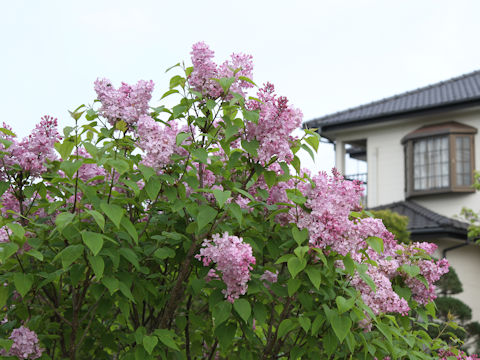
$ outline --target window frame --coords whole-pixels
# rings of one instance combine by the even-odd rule
[[[472,186],[474,182],[475,156],[475,145],[474,140],[477,129],[470,126],[451,121],[446,123],[424,126],[406,135],[401,141],[404,146],[405,174],[405,193],[407,199],[413,197],[433,194],[454,193],[472,193],[476,191]],[[414,190],[414,142],[431,138],[441,138],[439,137],[448,137],[449,149],[449,186],[441,188],[418,190]],[[459,137],[468,137],[470,140],[470,181],[471,185],[457,185],[456,159],[456,139]]]

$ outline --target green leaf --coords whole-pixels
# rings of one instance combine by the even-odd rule
[[[235,336],[235,335],[237,328],[237,324],[235,323],[231,323],[227,324],[223,323],[224,324],[221,324],[215,328],[214,335],[218,338],[219,342],[220,345],[222,349],[226,349],[232,342]]]
[[[276,184],[278,179],[278,176],[276,172],[272,171],[266,171],[263,173],[264,179],[265,181],[269,188],[270,188]]]
[[[4,285],[0,286],[0,309],[1,309],[6,305],[9,295],[9,290],[7,286],[2,286]]]
[[[320,269],[310,266],[308,268],[307,266],[306,272],[311,282],[317,290],[319,289],[321,282],[322,277]]]
[[[297,189],[287,189],[286,191],[288,199],[295,203],[295,204],[302,205],[306,202],[307,199],[305,198],[301,192]]]
[[[19,247],[16,243],[10,242],[6,242],[8,243],[0,243],[0,260],[3,262],[18,251]]]
[[[277,337],[279,339],[286,335],[287,333],[295,328],[295,323],[290,319],[284,319],[280,324],[278,328]]]
[[[355,264],[353,260],[351,259],[350,255],[348,255],[342,259],[345,267],[345,270],[348,274],[353,275],[355,271]]]
[[[233,202],[229,204],[228,203],[227,207],[230,213],[236,218],[237,222],[241,225],[243,222],[243,215],[241,207],[237,204]]]
[[[160,100],[170,95],[175,93],[179,93],[179,91],[175,89],[172,89],[164,93],[160,99]]]
[[[168,347],[177,351],[181,351],[180,350],[176,343],[174,339],[174,333],[171,331],[164,329],[158,329],[153,332],[158,336],[158,337],[161,342]]]
[[[378,253],[382,253],[384,250],[384,244],[383,239],[373,236],[366,239],[367,244],[375,251]]]
[[[75,216],[75,215],[69,212],[66,212],[58,214],[55,220],[55,223],[57,227],[60,232],[69,224],[71,223]]]
[[[355,303],[355,298],[350,298],[347,300],[342,296],[337,296],[336,301],[337,306],[339,311],[339,314],[341,314],[345,312],[351,310]]]
[[[21,239],[23,238],[25,234],[25,230],[20,224],[16,223],[8,223],[7,226],[12,232],[15,236]]]
[[[299,246],[303,244],[303,242],[307,240],[308,238],[308,230],[305,228],[300,231],[295,225],[292,229],[292,231],[293,237],[295,241]]]
[[[403,264],[399,269],[407,274],[412,277],[414,277],[420,274],[420,269],[417,265],[413,265]]]
[[[311,325],[311,319],[305,316],[302,316],[298,318],[300,324],[303,329],[307,334],[309,330]]]
[[[231,194],[231,191],[225,191],[218,189],[213,189],[212,191],[218,203],[220,208],[224,208],[223,207],[226,201],[230,198]]]
[[[120,175],[128,171],[130,168],[129,164],[125,160],[119,159],[112,159],[108,161],[108,164],[112,166]]]
[[[112,295],[117,291],[119,290],[119,282],[116,278],[110,277],[103,277],[101,282],[107,287],[110,293],[110,295]]]
[[[138,235],[137,231],[135,227],[132,223],[127,217],[123,217],[121,223],[122,227],[124,227],[127,231],[136,244],[138,244]]]
[[[155,336],[151,336],[147,335],[143,337],[143,345],[148,354],[152,354],[153,351],[158,342],[158,338]]]
[[[325,335],[322,339],[323,345],[328,356],[330,358],[337,349],[339,342],[338,344],[338,339],[334,332],[333,333],[330,329]]]
[[[217,326],[225,321],[229,318],[231,311],[232,307],[231,303],[230,303],[226,301],[222,301],[215,305],[212,312],[212,316],[214,320],[215,326]]]
[[[312,136],[305,138],[305,140],[317,153],[319,144],[320,141],[319,136]]]
[[[352,322],[350,318],[345,316],[341,316],[336,313],[334,313],[331,317],[330,321],[333,329],[336,335],[340,342],[341,344],[349,332],[351,328],[352,324]]]
[[[173,116],[174,119],[178,118],[182,114],[187,110],[187,106],[183,105],[176,105],[176,106],[172,108]]]
[[[100,256],[94,256],[88,255],[87,257],[93,271],[98,281],[102,278],[104,270],[104,266],[105,267],[103,258]]]
[[[193,157],[198,160],[202,163],[207,164],[208,162],[208,155],[207,151],[203,148],[197,148],[199,149],[195,149],[192,153]]]
[[[162,184],[160,180],[156,177],[151,177],[148,181],[145,187],[145,192],[146,190],[147,194],[151,200],[155,200],[161,188]]]
[[[42,253],[37,250],[33,249],[32,249],[28,251],[27,250],[26,254],[35,258],[39,260],[39,261],[43,261],[44,258]]]
[[[306,267],[307,262],[305,259],[301,259],[301,260],[297,257],[293,257],[288,260],[287,265],[289,271],[293,279],[294,277]]]
[[[288,294],[290,297],[293,296],[298,289],[301,285],[301,280],[292,278],[287,281],[287,286]]]
[[[67,160],[69,157],[72,151],[75,146],[75,142],[73,137],[68,137],[62,142],[64,143],[59,143],[59,142],[54,144],[55,149],[57,150],[63,160]]]
[[[0,180],[0,195],[1,197],[10,186],[10,183],[8,182],[1,182]]]
[[[154,257],[161,259],[172,258],[175,256],[175,252],[173,249],[165,247],[164,247],[157,249],[153,254]]]
[[[259,142],[257,140],[245,141],[247,140],[242,140],[241,143],[242,146],[245,151],[254,157],[258,157],[257,150],[259,146]]]
[[[245,322],[246,324],[251,314],[251,308],[250,304],[247,300],[243,299],[238,299],[234,301],[233,307],[235,310]]]
[[[13,281],[16,289],[21,296],[24,297],[32,287],[34,279],[32,274],[16,273],[13,276]]]
[[[102,214],[95,210],[86,210],[86,212],[92,216],[97,224],[101,229],[104,232],[105,220]]]
[[[82,239],[85,244],[92,252],[95,257],[100,251],[102,249],[104,240],[103,241],[103,236],[100,234],[88,231],[84,231],[81,235],[82,235]]]
[[[120,223],[122,218],[124,214],[124,208],[123,210],[120,206],[113,204],[103,203],[99,205],[101,208],[111,221],[115,224],[117,228],[120,228]]]
[[[14,342],[13,340],[5,339],[0,339],[0,347],[4,349],[7,353],[11,347],[12,346]]]
[[[140,268],[140,267],[136,253],[131,249],[129,248],[121,248],[119,251],[120,255],[121,255],[131,263],[134,265],[137,270]]]
[[[230,77],[226,78],[214,79],[215,80],[219,83],[225,93],[227,93],[230,87],[236,80],[236,78],[234,77]]]
[[[118,283],[119,289],[124,296],[128,298],[131,302],[136,303],[136,302],[133,296],[129,287],[123,282],[119,281],[119,285]]]
[[[84,161],[78,160],[74,162],[65,160],[63,161],[62,161],[60,165],[60,169],[64,171],[66,175],[70,178],[73,178],[75,174],[82,165]]]
[[[243,113],[245,120],[250,121],[248,122],[258,123],[259,115],[259,111],[257,110],[250,111],[246,110],[243,110]]]
[[[215,219],[218,213],[216,210],[211,207],[207,205],[201,205],[198,210],[197,218],[196,218],[198,225],[198,229],[200,230]]]
[[[177,134],[176,139],[176,145],[179,146],[189,137],[192,135],[187,133],[181,132]]]
[[[62,262],[62,266],[64,269],[71,265],[74,261],[80,257],[83,252],[84,249],[83,245],[79,244],[77,245],[71,245],[64,249],[58,254],[57,254],[56,258],[58,257],[60,258]]]

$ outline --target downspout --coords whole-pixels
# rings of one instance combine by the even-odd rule
[[[469,238],[466,239],[468,240],[464,243],[447,248],[442,251],[443,258],[446,258],[446,255],[448,251],[454,250],[459,248],[464,247],[470,244],[471,243],[469,239]]]

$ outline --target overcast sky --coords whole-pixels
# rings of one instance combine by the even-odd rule
[[[169,74],[165,74],[165,69],[182,60],[189,62],[190,45],[203,39],[216,53],[217,60],[221,62],[234,51],[248,53],[254,56],[254,80],[259,84],[268,81],[274,82],[279,93],[288,97],[291,103],[302,110],[306,120],[480,69],[479,22],[480,0],[406,0],[398,1],[380,0],[284,1],[280,0],[204,1],[100,1],[1,0],[0,5],[1,23],[0,90],[1,120],[13,126],[20,136],[26,136],[43,114],[56,116],[62,126],[70,124],[68,112],[83,103],[90,103],[94,100],[93,81],[98,77],[108,77],[117,85],[122,81],[133,83],[140,79],[155,80],[156,90],[151,104],[155,105],[168,84]],[[321,149],[315,165],[309,164],[312,169],[329,169],[333,164],[333,152],[328,145]]]

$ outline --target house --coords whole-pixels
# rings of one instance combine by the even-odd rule
[[[439,245],[438,256],[445,256],[456,270],[465,290],[457,297],[472,307],[473,319],[480,322],[480,246],[472,244],[472,240],[467,237],[467,224],[458,219],[463,207],[480,210],[480,194],[472,189],[474,169],[480,169],[480,70],[465,75],[305,122],[303,127],[316,128],[321,135],[335,145],[336,168],[348,178],[361,179],[366,183],[368,208],[390,209],[409,217],[409,229],[415,241],[430,241]],[[367,174],[351,174],[346,164],[353,159],[366,164]]]

